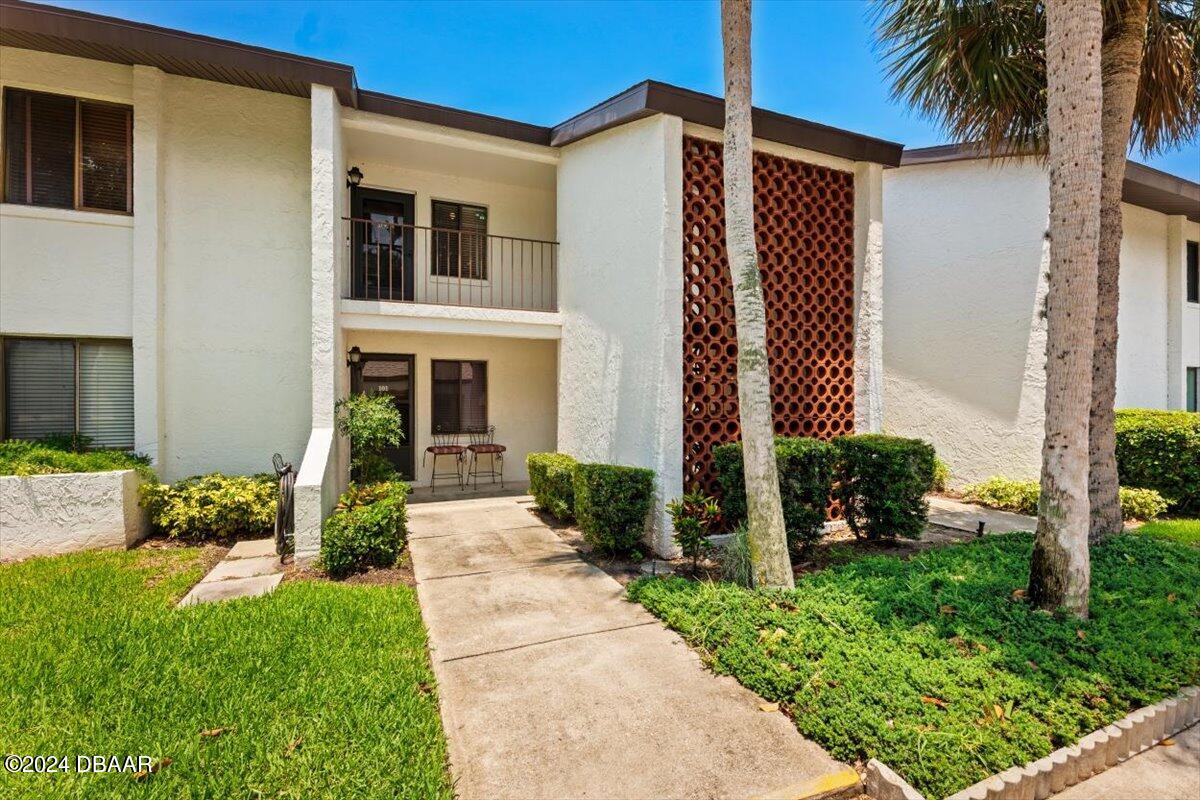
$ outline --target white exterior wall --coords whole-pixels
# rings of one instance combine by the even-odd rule
[[[146,515],[138,505],[138,488],[142,479],[133,469],[92,473],[49,474],[25,477],[0,476],[0,562],[99,548],[122,549],[131,546],[144,537],[148,529]]]
[[[1047,262],[1048,178],[1038,162],[1027,159],[991,165],[986,160],[966,160],[891,169],[884,172],[885,246],[884,293],[887,309],[884,322],[885,432],[930,440],[950,467],[954,486],[996,475],[1036,479],[1039,470],[1043,427],[1045,336],[1043,313]],[[1117,406],[1168,407],[1169,336],[1167,216],[1125,204],[1120,289]],[[1182,333],[1200,341],[1200,327]]]
[[[5,85],[133,104],[135,215],[129,216],[3,205],[0,217],[0,333],[132,338],[135,355],[135,437],[137,447],[157,458],[158,475],[166,481],[213,470],[244,474],[267,470],[275,450],[298,464],[310,429],[310,307],[309,102],[304,99],[163,74],[151,69],[6,48],[0,51],[0,74]]]
[[[558,226],[561,243],[559,295],[563,326],[559,363],[558,449],[582,460],[646,467],[655,471],[656,495],[646,540],[655,551],[665,554],[675,552],[664,504],[682,493],[682,123],[678,118],[660,115],[603,132],[563,148],[558,175]]]
[[[557,341],[479,336],[352,330],[346,332],[347,347],[358,346],[364,353],[410,354],[415,356],[415,390],[413,416],[416,479],[413,486],[426,486],[432,465],[429,461],[422,467],[422,453],[432,442],[432,394],[431,361],[435,359],[462,360],[481,360],[487,362],[487,424],[496,426],[495,441],[507,447],[504,462],[505,482],[511,485],[529,481],[524,457],[531,452],[553,452],[556,448],[557,402]],[[444,486],[449,488],[451,484],[438,481],[438,491]],[[466,446],[469,439],[464,435],[460,442]],[[438,469],[447,469],[444,459]]]

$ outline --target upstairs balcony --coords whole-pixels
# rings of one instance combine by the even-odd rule
[[[372,217],[344,217],[349,253],[343,297],[350,300],[544,312],[557,312],[557,242],[487,234],[462,228],[456,229],[399,223]]]

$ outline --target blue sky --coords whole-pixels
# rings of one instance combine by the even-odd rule
[[[354,65],[360,87],[540,124],[553,124],[648,77],[718,95],[722,92],[718,5],[708,0],[644,2],[499,2],[316,2],[309,0],[234,2],[227,0],[58,0],[55,4],[172,27]],[[754,104],[785,113],[918,147],[946,142],[936,127],[893,102],[872,45],[868,5],[854,0],[754,1]],[[1200,144],[1191,145],[1152,159],[1139,159],[1160,169],[1200,181]]]

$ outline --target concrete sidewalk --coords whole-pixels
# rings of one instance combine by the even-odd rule
[[[507,497],[423,504],[410,507],[410,544],[422,611],[428,630],[457,793],[460,798],[743,798],[781,792],[795,798],[858,779],[816,745],[802,737],[782,712],[761,710],[762,700],[732,680],[707,673],[694,651],[639,606],[627,602],[620,584],[584,560],[530,512],[530,499]]]
[[[985,522],[985,533],[1004,533],[1016,531],[1037,531],[1037,518],[984,507],[940,496],[929,496],[929,522],[946,527],[975,532],[980,521]]]
[[[1195,800],[1200,797],[1200,725],[1189,728],[1173,737],[1174,745],[1169,746],[1157,745],[1051,797],[1051,800]]]

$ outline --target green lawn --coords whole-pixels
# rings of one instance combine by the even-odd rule
[[[1200,519],[1166,519],[1148,523],[1136,529],[1136,534],[1170,540],[1187,544],[1200,544]]]
[[[843,760],[878,757],[930,797],[944,797],[1001,770],[1040,757],[1125,714],[1200,681],[1200,549],[1140,536],[1120,535],[1093,548],[1092,618],[1085,624],[1036,612],[1014,591],[1025,586],[1033,537],[1019,532],[926,552],[907,560],[884,556],[872,557],[803,577],[791,593],[751,592],[729,584],[697,583],[680,579],[645,579],[630,586],[629,594],[689,640],[717,673],[730,674],[768,700],[780,702],[802,732]]]
[[[201,574],[200,550],[190,548],[78,554],[0,566],[0,755],[146,755],[171,762],[142,781],[125,774],[10,775],[0,771],[0,796],[7,798],[84,797],[176,798],[451,797],[445,746],[417,601],[411,588],[288,582],[268,597],[176,610],[172,604]],[[216,737],[199,734],[220,728],[229,729]]]

